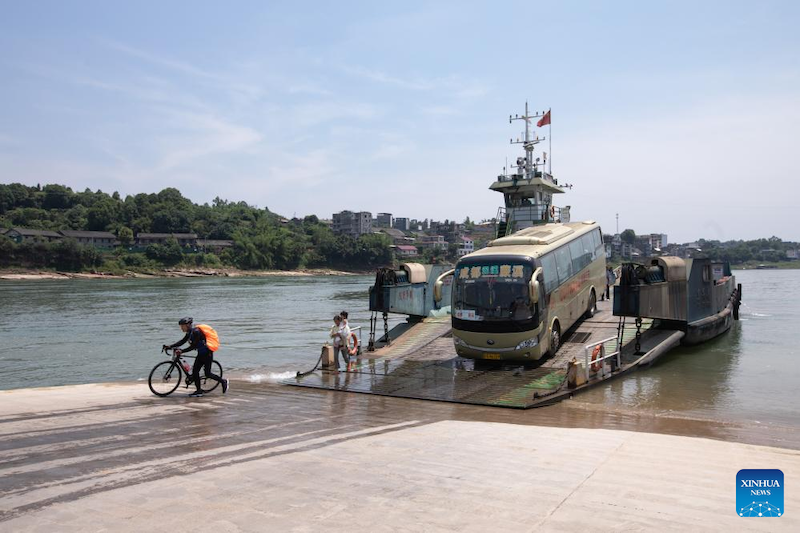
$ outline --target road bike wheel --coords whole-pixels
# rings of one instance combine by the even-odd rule
[[[204,373],[201,370],[201,375],[200,379],[201,383],[201,389],[204,393],[208,393],[216,389],[220,384],[218,381],[205,377]],[[214,360],[211,365],[211,373],[216,375],[222,378],[223,374],[223,369],[218,361]]]
[[[148,382],[150,390],[156,395],[160,397],[167,396],[176,390],[182,381],[182,372],[179,365],[171,361],[165,361],[156,365],[152,370],[149,376]]]

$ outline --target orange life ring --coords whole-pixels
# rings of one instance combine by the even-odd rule
[[[551,219],[555,220],[555,206],[553,205],[551,205],[550,212]]]
[[[601,367],[602,362],[596,362],[597,358],[601,354],[602,350],[602,345],[596,345],[592,353],[591,360],[592,361],[591,366],[591,370],[596,373]]]
[[[355,333],[351,333],[348,344],[349,345],[348,350],[349,355],[356,355],[358,352],[358,348],[359,344],[358,339]]]

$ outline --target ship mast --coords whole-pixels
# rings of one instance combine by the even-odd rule
[[[524,150],[524,156],[516,159],[516,173],[510,174],[502,173],[489,188],[504,194],[504,206],[499,209],[497,219],[497,236],[502,237],[528,227],[548,223],[569,221],[569,206],[559,208],[553,205],[553,195],[565,192],[570,185],[560,186],[550,173],[546,171],[547,154],[534,158],[535,146],[548,138],[531,133],[532,120],[546,118],[545,124],[550,124],[549,112],[531,112],[526,101],[524,115],[509,115],[509,123],[521,120],[525,122],[525,129],[521,139],[511,139],[509,144],[521,144]],[[538,120],[537,124],[545,120]]]
[[[525,104],[525,112],[523,116],[516,115],[513,117],[509,114],[509,124],[516,120],[523,120],[525,123],[525,128],[523,140],[517,139],[516,141],[511,139],[509,144],[522,144],[525,151],[525,163],[524,168],[519,169],[521,174],[528,180],[532,179],[535,175],[538,164],[538,157],[534,165],[533,155],[534,149],[537,144],[547,138],[544,137],[540,139],[537,134],[533,140],[531,137],[531,120],[545,116],[543,111],[541,114],[530,115],[527,101]],[[544,163],[546,163],[546,156],[541,167],[544,171]]]

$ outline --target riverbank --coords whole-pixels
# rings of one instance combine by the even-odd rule
[[[369,274],[373,272],[346,271],[330,269],[304,269],[287,271],[277,270],[243,270],[232,268],[221,268],[217,269],[203,268],[185,269],[168,269],[144,272],[128,271],[122,274],[109,272],[73,272],[21,269],[8,269],[0,270],[0,280],[34,280],[101,279],[172,278],[234,277],[269,277],[282,276],[299,277],[322,276],[348,276]]]
[[[154,529],[185,531],[196,529],[198,508],[203,510],[205,526],[226,531],[296,530],[357,531],[589,531],[619,529],[652,530],[674,529],[796,531],[800,526],[797,512],[766,520],[739,518],[735,510],[736,473],[740,468],[781,468],[790,487],[800,477],[800,451],[687,437],[602,429],[548,427],[536,424],[536,413],[310,390],[235,381],[230,392],[192,400],[183,393],[163,399],[152,396],[143,383],[70,386],[0,392],[0,435],[5,453],[0,480],[0,528],[12,531],[93,530],[138,531]],[[786,490],[785,509],[800,507],[800,492]]]
[[[734,270],[741,269],[741,270],[758,269],[769,269],[792,270],[800,269],[800,261],[796,260],[795,261],[767,262],[749,261],[749,262],[731,265]]]

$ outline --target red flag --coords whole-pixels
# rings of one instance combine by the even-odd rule
[[[551,113],[549,109],[544,115],[537,123],[537,127],[542,127],[542,126],[551,124]]]

